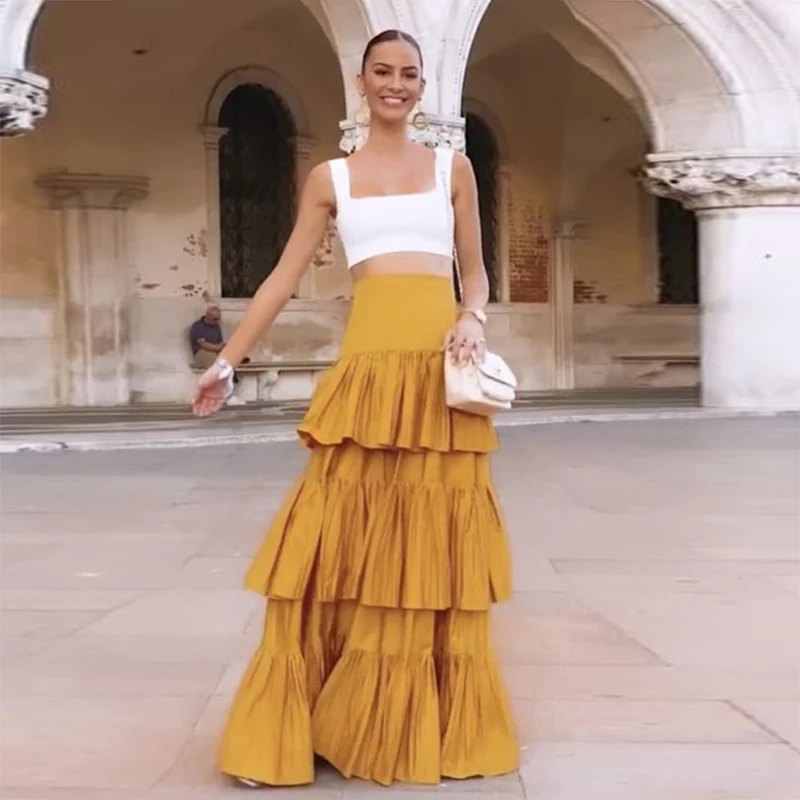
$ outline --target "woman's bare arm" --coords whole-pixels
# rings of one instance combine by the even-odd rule
[[[236,368],[268,329],[295,291],[303,274],[308,267],[327,227],[329,216],[335,207],[335,200],[328,165],[323,163],[317,166],[310,172],[302,194],[297,218],[293,231],[277,264],[269,276],[260,286],[248,307],[246,314],[220,353],[220,357]]]
[[[455,239],[461,277],[463,301],[464,309],[482,309],[489,302],[489,283],[483,259],[477,185],[472,165],[467,157],[459,153],[455,153],[453,167],[453,201],[455,217]]]
[[[483,260],[477,186],[471,163],[465,156],[455,152],[453,170],[453,203],[455,219],[455,239],[460,271],[463,307],[468,310],[483,309],[489,298],[489,284]],[[484,327],[474,314],[463,314],[446,337],[445,346],[454,361],[464,364],[473,358],[483,360],[486,351]]]

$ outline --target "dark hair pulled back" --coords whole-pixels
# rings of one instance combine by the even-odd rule
[[[362,59],[362,73],[364,72],[369,54],[374,47],[385,42],[398,41],[403,41],[414,47],[419,55],[421,68],[423,64],[423,57],[421,47],[417,40],[410,34],[397,29],[387,29],[375,35],[367,44],[364,51]]]

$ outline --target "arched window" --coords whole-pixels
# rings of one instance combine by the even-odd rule
[[[483,256],[487,271],[490,287],[490,302],[496,302],[498,297],[497,241],[498,223],[498,185],[499,151],[496,139],[491,129],[479,115],[468,111],[465,116],[466,154],[472,164],[475,173],[478,190]]]
[[[295,124],[287,105],[275,91],[255,83],[245,83],[233,89],[222,104],[219,115],[219,126],[230,130],[220,140],[219,155],[221,288],[223,297],[251,297],[276,264],[290,235],[295,218],[296,184]]]
[[[663,304],[697,304],[699,300],[698,277],[698,233],[695,215],[676,201],[668,198],[657,198],[659,265],[659,302]]]

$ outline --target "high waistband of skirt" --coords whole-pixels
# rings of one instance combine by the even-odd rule
[[[435,275],[398,273],[364,276],[355,282],[352,307],[340,354],[346,357],[361,352],[390,351],[414,351],[437,350],[441,348],[446,334],[455,321],[457,309],[454,287],[451,278]]]

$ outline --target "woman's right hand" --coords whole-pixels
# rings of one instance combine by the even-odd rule
[[[215,362],[199,379],[192,403],[193,413],[199,417],[207,417],[219,411],[233,393],[233,371],[228,372],[219,364]]]

